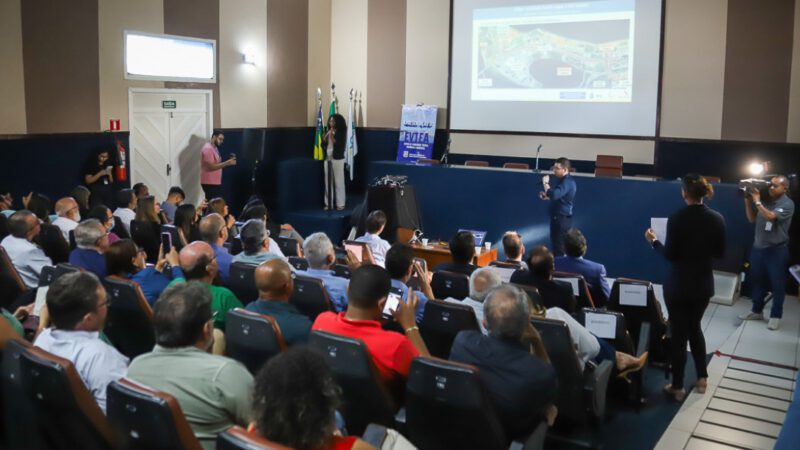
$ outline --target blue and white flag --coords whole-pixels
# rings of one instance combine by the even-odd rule
[[[349,125],[347,131],[347,136],[345,154],[345,163],[349,168],[350,181],[352,181],[354,177],[354,159],[358,152],[358,147],[356,137],[356,121],[354,118],[355,111],[353,97],[355,92],[351,89],[350,94],[348,120]]]

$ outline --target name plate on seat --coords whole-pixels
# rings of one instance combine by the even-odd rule
[[[643,307],[647,305],[647,285],[627,284],[620,284],[620,299],[619,301],[620,305],[635,306]]]
[[[597,337],[601,338],[614,339],[616,336],[617,316],[612,314],[607,314],[587,312],[585,316],[586,329]]]

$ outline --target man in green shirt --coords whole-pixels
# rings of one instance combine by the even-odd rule
[[[214,314],[213,324],[216,329],[225,330],[225,319],[227,311],[234,308],[240,308],[244,306],[230,290],[224,287],[211,284],[219,272],[215,254],[210,245],[202,241],[197,241],[189,244],[182,249],[179,255],[179,262],[186,278],[177,278],[171,282],[169,286],[188,281],[198,281],[207,287],[211,294],[211,308]]]
[[[211,293],[204,284],[197,282],[187,282],[168,287],[154,305],[153,322],[156,338],[156,345],[152,352],[141,355],[130,364],[127,377],[153,389],[165,392],[175,397],[195,434],[205,449],[214,449],[217,435],[234,425],[246,426],[250,419],[250,400],[252,393],[253,377],[241,363],[226,357],[213,355],[208,352],[213,345],[212,304]]]

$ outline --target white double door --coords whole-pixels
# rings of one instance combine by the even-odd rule
[[[186,202],[196,204],[202,197],[200,182],[200,151],[211,135],[213,122],[212,91],[208,90],[129,88],[130,148],[130,179],[132,185],[139,182],[145,183],[158,202],[164,201],[171,186],[181,186],[186,193]]]

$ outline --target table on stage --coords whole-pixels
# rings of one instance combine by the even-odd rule
[[[416,257],[422,258],[427,262],[427,266],[429,270],[442,263],[447,263],[452,261],[450,250],[447,246],[439,243],[430,243],[426,247],[420,243],[411,244],[415,258]],[[479,252],[474,257],[472,263],[478,266],[486,266],[491,262],[497,260],[497,249],[493,248],[489,250],[481,247]]]

